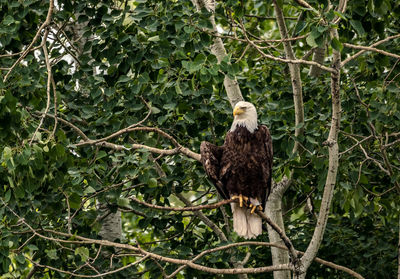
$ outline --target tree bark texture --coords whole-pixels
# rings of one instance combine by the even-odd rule
[[[297,127],[302,123],[304,123],[304,109],[302,91],[302,86],[300,72],[300,65],[296,64],[288,63],[288,64],[293,92],[293,98],[295,110],[295,126]],[[275,0],[274,1],[275,14],[280,34],[282,39],[289,39],[288,33],[284,19],[283,13],[281,9]],[[283,41],[284,51],[287,59],[296,60],[290,41]],[[295,136],[297,137],[303,134],[305,128],[301,127],[295,129]],[[293,153],[298,152],[300,147],[298,142],[295,142]]]
[[[285,231],[282,212],[282,191],[273,191],[270,195],[268,200],[266,204],[266,208],[265,212],[270,219],[274,221],[283,231]],[[271,247],[271,253],[273,261],[273,265],[289,263],[289,259],[288,252],[284,250],[273,247]],[[281,245],[285,245],[284,244],[281,238],[274,229],[272,229],[269,225],[267,226],[269,239],[271,243],[276,243]],[[274,271],[274,279],[291,279],[291,274],[289,270],[283,270],[281,271]]]
[[[328,146],[329,152],[329,158],[328,173],[326,179],[323,196],[316,226],[311,240],[307,249],[301,259],[301,270],[298,278],[306,278],[306,271],[316,256],[322,241],[327,222],[337,176],[339,161],[339,155],[338,136],[340,125],[341,110],[340,93],[340,52],[333,50],[333,57],[332,68],[336,70],[336,73],[331,73],[331,86],[332,108],[332,115],[330,131],[327,139],[324,144]],[[338,33],[336,29],[332,29],[331,36],[338,39]]]
[[[225,75],[224,81],[224,85],[227,95],[227,96],[232,108],[236,105],[236,103],[243,100],[243,99],[239,85],[236,79],[232,79]],[[213,27],[212,31],[216,34],[219,34],[216,24],[214,15],[215,7],[215,0],[194,0],[192,1],[196,7],[199,11],[203,6],[209,11],[213,13],[209,19]],[[214,44],[211,47],[211,51],[216,57],[219,63],[220,63],[227,54],[225,47],[221,38],[216,36],[215,36],[213,40]]]
[[[299,124],[304,123],[304,109],[302,91],[302,86],[300,72],[300,64],[288,64],[290,74],[293,93],[293,98],[295,110],[295,126],[298,127]],[[280,187],[274,187],[266,205],[268,214],[273,221],[284,231],[284,225],[282,213],[282,198],[284,193],[289,186],[290,180],[285,177],[286,182]],[[285,22],[283,12],[275,0],[274,3],[275,14],[278,26],[280,33],[282,39],[288,39],[289,37]],[[275,265],[289,262],[289,256],[288,252],[275,248],[271,248],[273,264]],[[286,59],[295,60],[296,58],[291,45],[290,41],[284,41],[283,43]],[[278,271],[274,272],[274,279],[287,279],[291,277],[290,271],[286,270],[284,271]],[[275,231],[268,227],[269,238],[271,242],[282,241]],[[303,128],[296,128],[295,133],[296,137],[304,133]],[[294,153],[299,152],[299,145],[296,141],[292,151]]]
[[[314,50],[313,57],[312,61],[316,62],[322,65],[325,57],[325,45],[321,47],[319,47]],[[317,77],[321,74],[322,70],[322,69],[313,65],[310,68],[309,75],[313,77]]]

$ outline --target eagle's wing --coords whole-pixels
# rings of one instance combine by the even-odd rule
[[[262,196],[266,197],[264,198],[266,199],[262,201],[262,205],[264,209],[265,208],[265,204],[267,200],[271,190],[272,175],[273,153],[272,139],[269,130],[266,126],[262,125],[259,126],[260,131],[259,135],[261,136],[260,141],[264,142],[265,149],[266,153],[265,158],[263,158],[263,163],[262,167],[264,176],[265,184],[265,188],[262,190],[265,191]]]
[[[229,195],[225,187],[220,180],[219,174],[220,172],[220,162],[222,155],[223,151],[223,147],[217,146],[208,142],[203,141],[200,147],[201,161],[206,172],[208,176],[213,182],[215,185],[217,190],[221,196],[225,199],[229,199]]]

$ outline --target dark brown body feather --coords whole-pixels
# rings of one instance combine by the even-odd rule
[[[226,136],[224,145],[220,147],[207,142],[202,142],[200,150],[201,152],[201,160],[207,174],[213,181],[218,191],[224,199],[228,199],[233,195],[237,195],[241,194],[250,198],[256,198],[265,209],[265,203],[271,190],[271,174],[273,154],[271,137],[268,128],[260,124],[255,132],[251,133],[244,127],[238,127],[232,132],[228,132]]]

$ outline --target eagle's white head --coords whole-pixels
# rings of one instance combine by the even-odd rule
[[[246,127],[249,132],[252,133],[256,130],[258,125],[257,120],[257,113],[256,109],[254,105],[248,102],[243,101],[239,101],[235,106],[233,111],[234,119],[230,131],[233,132],[238,126]]]

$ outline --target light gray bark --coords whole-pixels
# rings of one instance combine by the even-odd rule
[[[323,143],[328,146],[329,152],[329,158],[328,173],[326,179],[323,196],[316,226],[311,240],[308,247],[301,259],[301,270],[298,278],[306,278],[306,273],[308,268],[316,256],[323,238],[327,222],[332,199],[337,176],[339,162],[339,155],[338,136],[340,125],[341,110],[340,91],[340,52],[333,50],[333,55],[332,68],[338,72],[331,74],[331,85],[332,107],[332,115],[330,131],[327,140]],[[331,36],[338,39],[338,33],[336,29],[331,29]]]
[[[290,184],[290,180],[286,177],[278,185],[274,185],[270,196],[267,203],[267,210],[266,212],[275,223],[284,231],[284,225],[282,213],[282,199],[283,195]],[[304,122],[304,109],[302,93],[302,83],[300,73],[300,64],[288,64],[290,74],[293,93],[293,99],[295,110],[295,126],[298,127],[298,125]],[[275,14],[278,26],[280,33],[282,39],[287,39],[289,37],[284,19],[283,12],[275,0],[274,3]],[[273,264],[289,263],[289,255],[287,251],[282,250],[275,248],[271,248]],[[287,59],[295,60],[296,58],[291,45],[292,44],[288,41],[283,42],[285,55]],[[286,270],[287,271],[278,271],[274,272],[274,279],[289,279],[291,275],[290,271]],[[282,241],[275,231],[268,227],[269,238],[271,242],[279,242]],[[295,137],[300,136],[304,132],[303,128],[295,128]],[[300,145],[296,141],[292,152],[295,153],[299,151]]]
[[[232,79],[225,75],[224,81],[224,85],[227,95],[229,101],[232,107],[233,108],[237,102],[242,101],[243,99],[239,85],[236,79]],[[215,36],[213,40],[214,43],[211,47],[211,51],[216,57],[219,63],[220,63],[227,54],[225,47],[220,37]],[[214,13],[215,5],[215,0],[194,0],[192,1],[199,11],[203,6],[210,12]],[[217,34],[219,33],[215,21],[214,15],[213,13],[209,19],[213,27],[212,32]]]
[[[267,203],[265,212],[268,217],[272,220],[284,231],[285,231],[282,212],[282,196],[285,191],[281,188],[287,188],[289,182],[286,176],[280,183],[274,185],[271,193]],[[289,263],[289,257],[288,253],[284,250],[273,247],[271,247],[271,253],[273,261],[273,265],[278,264]],[[284,244],[281,238],[275,230],[268,225],[267,227],[268,231],[269,239],[271,243],[276,243],[281,245],[285,245]],[[274,279],[290,279],[291,275],[290,271],[274,271]]]
[[[102,226],[100,231],[99,234],[104,240],[113,241],[113,242],[118,239],[121,240],[122,233],[121,218],[121,212],[119,211],[115,212],[117,213],[112,213],[108,212],[108,209],[98,209],[101,213],[105,214],[105,218],[101,219]],[[104,204],[99,205],[104,207]]]
[[[325,45],[321,47],[319,47],[314,50],[313,57],[312,61],[316,62],[322,65],[325,57]],[[313,77],[317,77],[321,74],[322,70],[322,69],[313,65],[310,68],[309,75]]]

